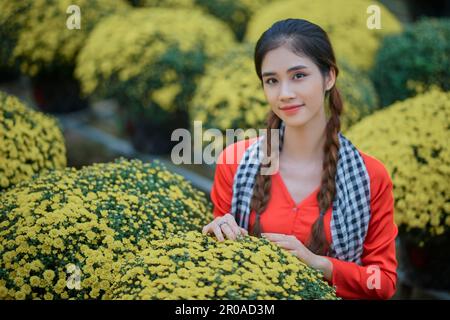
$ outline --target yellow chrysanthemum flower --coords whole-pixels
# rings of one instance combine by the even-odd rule
[[[63,169],[66,165],[66,150],[64,142],[64,138],[58,123],[54,118],[32,109],[26,106],[16,97],[0,92],[0,191],[4,190],[21,182],[29,179],[35,174],[48,170],[57,169]]]

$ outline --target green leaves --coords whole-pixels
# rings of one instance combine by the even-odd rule
[[[381,104],[386,106],[398,100],[403,100],[425,91],[434,85],[445,90],[450,90],[450,44],[448,40],[450,36],[450,19],[431,19],[427,18],[411,25],[401,34],[386,37],[383,42],[376,56],[375,63],[371,75],[379,95]]]

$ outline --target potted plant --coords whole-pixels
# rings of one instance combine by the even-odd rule
[[[7,16],[5,24],[10,28],[15,27],[11,57],[12,62],[20,67],[21,72],[29,76],[33,87],[33,93],[38,107],[47,112],[67,112],[79,110],[88,107],[88,99],[80,97],[80,85],[73,75],[75,60],[87,37],[97,23],[103,18],[115,12],[127,10],[130,6],[123,0],[113,2],[106,0],[99,0],[89,1],[85,0],[77,1],[76,5],[79,11],[69,11],[73,3],[69,0],[58,1],[54,0],[37,1],[26,0],[18,2],[7,2],[7,12],[2,14]],[[72,28],[71,21],[75,21],[72,15],[78,15],[79,26]]]
[[[221,56],[226,49],[235,44],[233,35],[224,23],[200,11],[192,9],[142,8],[129,11],[128,13],[115,15],[103,21],[92,33],[77,60],[76,76],[81,81],[83,92],[87,95],[94,95],[98,97],[112,97],[118,100],[124,122],[132,125],[123,125],[131,129],[131,139],[138,150],[158,154],[168,153],[172,147],[171,132],[177,128],[187,128],[189,124],[188,105],[194,93],[199,76],[203,73],[205,64],[209,61]]]
[[[144,163],[138,160],[117,159],[113,162],[89,165],[81,169],[67,168],[43,173],[0,194],[0,299],[111,299],[110,287],[116,282],[122,262],[147,249],[152,249],[151,241],[170,238],[178,232],[185,233],[199,228],[212,218],[211,206],[205,194],[193,188],[191,184],[182,177],[169,171],[158,162]]]
[[[66,149],[63,135],[57,120],[50,116],[34,110],[28,107],[17,98],[0,91],[0,134],[1,138],[0,149],[0,192],[1,192],[23,181],[31,179],[34,175],[46,170],[61,169],[65,167],[67,162],[66,155]]]

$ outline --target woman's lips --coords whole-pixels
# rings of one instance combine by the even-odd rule
[[[300,105],[296,105],[287,107],[280,108],[280,110],[284,112],[287,115],[292,115],[297,113],[304,105],[304,104]]]

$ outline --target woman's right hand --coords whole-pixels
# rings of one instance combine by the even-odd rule
[[[248,231],[243,228],[239,227],[234,218],[231,214],[226,214],[223,216],[215,218],[212,222],[205,226],[202,231],[203,234],[214,234],[219,242],[224,241],[224,234],[228,240],[235,240],[239,237],[248,235]]]

